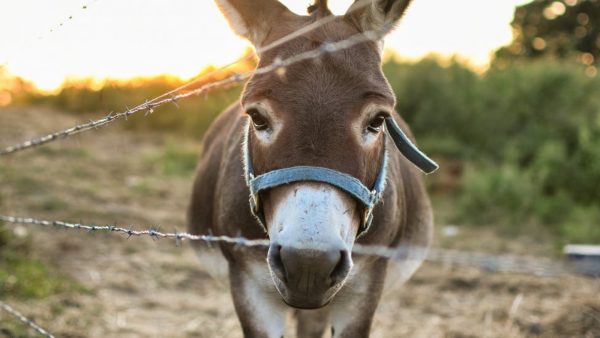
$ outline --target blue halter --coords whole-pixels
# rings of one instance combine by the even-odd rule
[[[260,192],[283,185],[296,182],[308,181],[326,183],[345,191],[361,203],[364,209],[363,216],[359,230],[358,238],[367,233],[373,220],[373,209],[380,201],[384,192],[387,175],[388,152],[384,142],[384,152],[378,175],[371,190],[367,188],[360,180],[347,174],[327,168],[311,166],[298,166],[274,170],[255,177],[253,169],[249,140],[250,122],[248,122],[245,132],[243,149],[244,157],[244,166],[246,183],[250,191],[250,210],[264,230],[267,232],[266,224],[259,196]],[[387,132],[402,154],[426,174],[431,173],[438,169],[438,165],[424,154],[414,145],[400,128],[393,118],[389,117],[385,119]]]

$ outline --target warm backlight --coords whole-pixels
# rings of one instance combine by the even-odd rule
[[[185,79],[194,76],[209,64],[220,66],[236,60],[244,50],[246,43],[231,32],[212,0],[179,0],[175,1],[153,0],[100,0],[83,2],[74,0],[39,1],[35,0],[4,1],[0,15],[0,31],[2,35],[0,46],[0,62],[10,73],[33,81],[39,88],[49,90],[56,88],[67,78],[125,78],[163,74],[171,74]],[[524,0],[479,1],[473,0],[415,0],[400,27],[388,37],[386,46],[404,58],[415,59],[431,53],[447,56],[456,55],[475,66],[484,67],[494,49],[509,42],[511,38],[510,24],[515,5],[528,2]],[[304,12],[309,1],[289,0],[283,2],[298,13]],[[352,1],[330,1],[334,13],[342,13]]]

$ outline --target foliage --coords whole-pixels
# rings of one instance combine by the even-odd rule
[[[504,69],[493,68],[481,76],[454,61],[445,67],[432,58],[413,64],[402,64],[391,60],[385,64],[385,70],[396,91],[398,112],[407,120],[423,149],[441,160],[460,160],[465,170],[454,178],[459,181],[453,195],[458,200],[453,221],[474,224],[491,224],[507,226],[516,231],[535,225],[544,226],[564,239],[582,242],[600,241],[600,214],[597,207],[600,188],[600,78],[587,76],[581,66],[553,61],[542,61],[514,64]]]
[[[512,23],[514,34],[514,39],[512,44],[499,50],[496,55],[499,60],[504,61],[513,59],[526,58],[552,57],[562,59],[566,59],[574,56],[578,58],[585,64],[589,65],[600,59],[600,26],[597,21],[600,16],[600,1],[594,0],[535,0],[516,9],[514,19]]]
[[[33,103],[45,103],[65,111],[80,113],[99,113],[120,112],[144,102],[150,98],[156,97],[184,83],[179,80],[168,77],[157,77],[149,79],[138,79],[128,82],[109,81],[103,84],[99,89],[95,89],[91,84],[83,82],[66,83],[58,94],[39,98]],[[130,129],[155,129],[176,131],[177,133],[197,138],[201,138],[212,120],[222,111],[223,107],[235,101],[239,96],[241,89],[240,85],[228,89],[213,92],[208,95],[180,101],[175,104],[166,104],[156,109],[161,114],[156,114],[151,118],[145,118],[144,113],[131,117],[125,125]]]

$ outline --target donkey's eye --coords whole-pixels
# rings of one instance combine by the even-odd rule
[[[268,128],[269,127],[268,122],[268,120],[262,115],[261,115],[257,109],[249,109],[246,113],[249,115],[256,130],[264,130]]]
[[[380,114],[370,121],[369,125],[367,126],[367,130],[370,132],[376,133],[380,132],[381,129],[385,120],[385,116],[382,114]]]

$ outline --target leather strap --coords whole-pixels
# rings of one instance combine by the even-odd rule
[[[403,155],[417,167],[426,174],[434,173],[439,167],[437,163],[431,159],[416,147],[410,140],[392,117],[388,117],[385,119],[386,125],[386,130],[393,140],[396,146]]]

